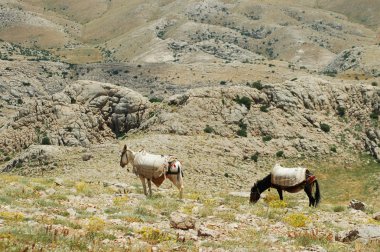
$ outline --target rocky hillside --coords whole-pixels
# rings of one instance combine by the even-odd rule
[[[380,48],[376,15],[377,3],[360,0],[362,6],[356,8],[352,1],[277,0],[259,1],[200,0],[182,1],[163,0],[153,1],[109,1],[3,0],[0,6],[0,251],[25,251],[247,251],[378,251],[380,232],[379,228],[380,138],[379,122],[380,108]],[[153,188],[154,197],[144,197],[139,179],[127,169],[119,168],[120,151],[125,144],[133,150],[144,149],[150,153],[175,155],[183,164],[185,185],[184,200],[177,200],[177,189],[167,181],[159,188]],[[307,207],[307,198],[303,191],[297,194],[284,193],[285,201],[278,201],[276,192],[266,192],[256,205],[249,204],[248,197],[253,183],[267,175],[276,162],[288,167],[301,166],[308,168],[318,179],[322,195],[321,205],[316,209]]]
[[[62,59],[73,63],[102,61],[141,62],[195,62],[234,61],[251,62],[259,58],[281,59],[300,66],[318,69],[344,49],[354,46],[366,46],[376,43],[376,34],[373,30],[349,21],[345,16],[319,9],[318,7],[339,8],[320,2],[313,4],[294,0],[292,5],[281,1],[246,1],[234,2],[213,0],[180,2],[163,0],[152,3],[144,1],[129,2],[119,1],[99,1],[95,4],[90,1],[81,1],[81,4],[72,3],[62,4],[58,1],[6,1],[1,4],[2,20],[0,36],[10,42],[18,43],[27,47],[37,46],[51,51]],[[359,11],[351,6],[352,12]],[[86,11],[91,4],[91,11]],[[143,45],[138,41],[144,41]]]

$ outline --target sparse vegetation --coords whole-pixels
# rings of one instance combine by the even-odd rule
[[[233,100],[237,103],[241,105],[243,105],[249,110],[250,110],[252,101],[249,97],[244,96],[240,98],[238,95],[237,97]]]
[[[311,222],[311,218],[301,213],[293,213],[284,217],[284,222],[285,222],[291,226],[296,227],[304,227],[309,223]]]
[[[247,137],[247,124],[243,123],[243,122],[241,119],[238,124],[239,128],[240,128],[237,132],[237,134],[238,136]]]
[[[264,142],[268,142],[268,141],[272,140],[272,137],[270,135],[266,135],[262,137],[262,139]]]
[[[260,111],[264,112],[268,112],[269,105],[263,104],[265,105],[261,105],[260,107]]]
[[[211,126],[207,125],[206,126],[204,130],[205,133],[214,133],[215,131]]]
[[[261,80],[257,80],[259,81],[256,81],[252,83],[247,82],[247,86],[258,89],[258,90],[262,90],[263,88],[263,83],[262,85]]]
[[[341,212],[345,211],[346,207],[339,205],[338,206],[334,206],[333,209],[334,212]]]
[[[163,98],[155,97],[153,97],[148,100],[152,103],[159,103],[163,101]]]
[[[284,151],[281,150],[276,152],[276,157],[283,157],[284,155]]]
[[[259,152],[254,153],[256,154],[251,155],[251,160],[255,161],[253,162],[258,162],[259,154]]]
[[[325,123],[321,123],[320,126],[321,130],[327,133],[330,131],[330,126],[329,125]]]
[[[376,120],[378,120],[379,116],[379,113],[375,111],[372,111],[370,115],[370,118]]]
[[[338,106],[337,111],[338,115],[341,117],[343,117],[345,114],[345,108],[340,106]]]
[[[50,145],[51,143],[50,139],[46,134],[42,137],[41,144],[44,145]]]
[[[337,71],[335,70],[328,70],[323,73],[326,75],[332,77],[336,77],[337,73]]]

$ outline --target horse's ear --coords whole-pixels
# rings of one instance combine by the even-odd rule
[[[127,146],[128,145],[124,145],[123,150],[123,152],[127,150],[128,149]]]

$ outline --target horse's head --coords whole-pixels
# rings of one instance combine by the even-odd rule
[[[250,199],[250,203],[255,204],[260,198],[260,194],[257,183],[256,182],[252,188],[251,187]]]
[[[123,169],[127,164],[128,166],[129,161],[128,156],[128,148],[125,144],[124,146],[121,154],[120,161],[120,165]]]

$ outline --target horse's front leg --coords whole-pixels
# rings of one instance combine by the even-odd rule
[[[282,199],[283,201],[283,194],[281,189],[277,188],[278,193],[281,201]]]
[[[144,177],[140,175],[139,177],[141,181],[143,186],[144,193],[147,197],[147,193],[145,179]]]
[[[151,184],[151,179],[146,179],[148,180],[148,184],[149,192],[150,197],[152,197],[152,193]]]
[[[307,195],[309,199],[309,207],[314,206],[315,202],[315,200],[313,196],[312,195],[312,186],[310,184],[306,184],[304,188],[304,190]]]
[[[182,199],[183,199],[183,191],[184,187],[183,183],[183,179],[181,175],[178,177],[179,176],[174,177],[173,175],[168,175],[167,177],[172,183],[173,184],[178,188],[179,192],[179,198]]]

